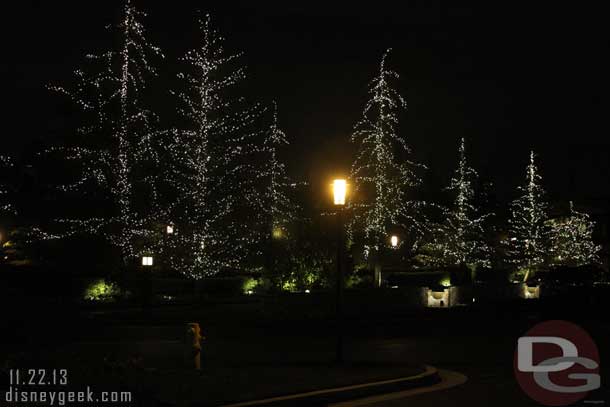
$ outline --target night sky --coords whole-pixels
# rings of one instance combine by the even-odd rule
[[[384,49],[393,48],[389,63],[401,76],[400,89],[410,105],[399,130],[407,139],[417,159],[431,168],[422,176],[431,192],[445,187],[456,163],[459,137],[466,137],[469,158],[484,180],[494,182],[500,200],[513,199],[515,185],[522,181],[530,147],[538,153],[547,191],[556,199],[608,199],[608,105],[608,40],[604,12],[576,4],[553,3],[553,8],[511,1],[503,6],[447,6],[435,1],[405,2],[368,2],[361,7],[349,2],[285,2],[279,3],[243,1],[207,2],[134,2],[148,13],[146,22],[150,40],[162,47],[166,55],[156,84],[154,105],[166,110],[175,108],[165,85],[176,75],[176,58],[197,44],[196,10],[211,12],[215,24],[227,40],[226,50],[243,52],[249,78],[243,89],[247,96],[265,103],[277,100],[281,124],[293,143],[283,155],[294,177],[310,181],[313,186],[326,182],[334,174],[348,171],[353,147],[347,139],[365,104],[367,83],[373,77]],[[109,47],[114,37],[103,27],[116,21],[120,13],[120,1],[23,1],[4,12],[2,25],[3,51],[1,70],[3,97],[2,149],[22,153],[55,141],[73,129],[59,98],[45,90],[46,83],[65,81],[85,54]]]

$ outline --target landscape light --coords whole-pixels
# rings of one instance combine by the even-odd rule
[[[152,266],[153,264],[153,257],[149,256],[143,256],[142,259],[142,265],[145,266]]]
[[[166,233],[169,234],[173,234],[174,232],[174,226],[172,225],[167,225],[166,228]]]
[[[273,230],[272,234],[273,238],[277,239],[281,239],[283,236],[283,232],[282,228],[278,227],[275,227]]]

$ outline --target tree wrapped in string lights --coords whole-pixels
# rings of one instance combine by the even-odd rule
[[[526,169],[526,183],[518,188],[522,195],[512,202],[509,223],[509,230],[507,244],[507,254],[509,262],[516,266],[518,270],[524,272],[523,281],[527,281],[545,262],[550,248],[550,232],[548,224],[547,204],[545,200],[545,192],[541,184],[542,179],[536,166],[534,152],[531,150],[529,163]]]
[[[555,219],[551,219],[549,222],[551,230],[551,256],[550,263],[554,265],[562,265],[575,267],[594,264],[599,262],[599,253],[602,247],[596,244],[593,239],[593,235],[595,224],[590,218],[588,214],[576,211],[573,206],[573,202],[570,202],[570,214],[566,217]]]
[[[288,145],[289,141],[286,135],[279,126],[278,119],[277,106],[274,101],[272,112],[271,122],[264,136],[264,140],[259,152],[259,160],[261,164],[258,169],[262,191],[253,191],[260,196],[251,200],[257,203],[256,213],[259,217],[261,236],[259,247],[263,247],[265,276],[275,286],[281,286],[282,274],[289,271],[286,262],[290,259],[295,260],[297,251],[294,242],[290,237],[289,225],[297,220],[299,208],[293,198],[297,185],[287,176],[285,164],[279,158],[279,150]]]
[[[447,189],[454,197],[452,204],[447,212],[446,218],[442,224],[435,228],[434,241],[428,244],[428,249],[436,254],[433,265],[442,266],[467,266],[472,269],[476,267],[489,267],[490,263],[491,248],[486,244],[484,222],[491,214],[481,214],[474,204],[475,194],[473,184],[478,176],[475,170],[467,164],[464,139],[462,138],[460,144],[458,165]]]
[[[111,244],[119,248],[124,262],[133,261],[142,251],[146,251],[146,239],[150,233],[148,226],[158,215],[155,173],[149,170],[155,167],[158,157],[155,143],[154,114],[143,105],[142,94],[148,78],[156,75],[155,69],[148,61],[150,57],[163,57],[160,49],[147,41],[145,29],[141,21],[145,14],[134,7],[129,0],[125,0],[121,21],[116,27],[121,42],[116,50],[110,50],[99,55],[87,54],[88,67],[74,71],[75,83],[71,86],[50,86],[51,90],[67,95],[82,111],[83,123],[79,130],[79,139],[73,146],[53,148],[48,151],[59,153],[62,158],[76,162],[79,167],[80,177],[77,181],[61,186],[62,191],[84,193],[94,188],[101,190],[111,207],[107,216],[60,220],[63,230],[53,233],[42,233],[43,237],[63,237],[80,233],[91,233],[105,236]]]
[[[395,88],[393,82],[399,79],[399,75],[387,67],[387,60],[390,50],[387,50],[382,57],[377,76],[371,81],[369,88],[370,98],[365,106],[362,119],[356,124],[350,140],[358,145],[357,155],[351,169],[351,179],[355,185],[350,206],[353,211],[353,217],[349,227],[350,240],[362,239],[366,255],[372,255],[377,270],[379,266],[379,254],[388,239],[388,227],[401,227],[409,231],[409,235],[414,237],[419,236],[426,230],[427,223],[422,217],[421,209],[423,202],[414,200],[408,193],[410,189],[422,183],[416,173],[423,166],[410,160],[409,156],[411,152],[404,137],[398,134],[399,114],[406,109],[406,101]]]
[[[264,186],[261,198],[258,202],[261,206],[257,209],[266,217],[265,223],[272,234],[278,235],[286,233],[286,225],[295,219],[298,208],[291,196],[295,189],[297,184],[290,179],[287,175],[284,163],[280,161],[278,154],[279,149],[289,144],[286,134],[280,128],[278,122],[277,105],[273,102],[272,121],[264,137],[264,141],[262,149],[263,157],[263,164],[259,169],[261,176],[264,181]]]
[[[169,259],[173,268],[194,279],[213,275],[223,270],[239,268],[249,248],[259,237],[252,228],[252,208],[261,206],[259,194],[254,193],[258,176],[252,160],[259,147],[255,144],[261,130],[256,128],[261,109],[256,105],[247,105],[242,98],[236,95],[238,85],[245,77],[244,68],[238,64],[239,54],[227,54],[223,48],[223,39],[211,25],[210,16],[206,16],[199,20],[201,32],[201,43],[199,47],[188,52],[182,59],[184,70],[178,76],[183,85],[181,90],[172,92],[180,101],[181,127],[170,131],[168,146],[172,158],[171,183],[175,189],[175,203],[172,211],[174,220],[178,227],[178,233],[173,237]]]

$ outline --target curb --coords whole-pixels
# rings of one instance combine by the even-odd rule
[[[222,407],[234,407],[265,406],[282,407],[286,406],[295,407],[305,407],[325,406],[331,403],[335,403],[368,397],[385,393],[390,393],[422,387],[429,386],[439,383],[441,379],[436,368],[431,366],[426,365],[424,372],[417,375],[393,379],[327,389],[313,391],[269,398],[222,405]]]

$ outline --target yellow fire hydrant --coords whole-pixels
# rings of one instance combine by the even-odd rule
[[[201,370],[201,342],[206,338],[201,335],[201,331],[200,327],[198,323],[188,323],[187,326],[185,346],[186,345],[187,362],[188,366],[194,366],[196,370]]]

